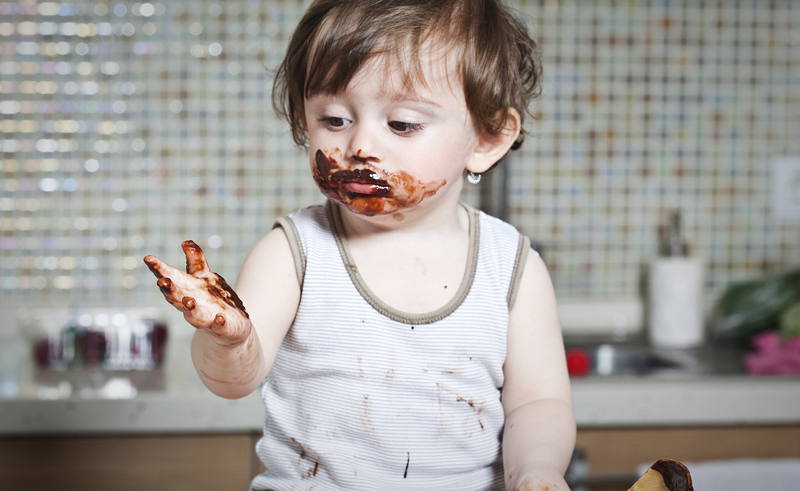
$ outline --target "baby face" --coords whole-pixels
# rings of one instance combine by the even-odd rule
[[[375,57],[360,70],[342,93],[312,95],[305,103],[305,114],[309,137],[311,170],[318,187],[330,199],[355,213],[367,216],[388,215],[403,211],[434,206],[444,195],[460,195],[464,171],[478,139],[469,115],[460,83],[447,76],[453,69],[442,56],[434,57],[429,54],[422,59],[424,83],[417,83],[411,90],[404,86],[401,70],[386,66],[383,58]]]

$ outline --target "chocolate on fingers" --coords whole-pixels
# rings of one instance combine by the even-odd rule
[[[169,277],[160,277],[157,282],[157,285],[167,301],[176,308],[180,310],[179,303],[178,299],[175,297],[173,289],[174,285],[172,281]]]
[[[194,298],[188,296],[184,296],[181,301],[183,313],[187,321],[194,325],[202,325],[209,328],[215,335],[222,337],[227,337],[235,333],[231,329],[227,327],[227,321],[225,315],[220,312],[216,303],[211,306],[197,303]]]
[[[235,292],[219,274],[211,272],[202,250],[193,240],[187,240],[182,243],[182,248],[186,257],[186,272],[191,275],[198,277],[203,277],[208,278],[205,288],[212,296],[226,303],[230,306],[239,310],[249,319],[249,315],[246,310],[241,300]]]
[[[218,305],[214,304],[210,305],[199,304],[193,297],[187,296],[183,296],[180,302],[185,319],[191,324],[197,326],[208,327],[217,335],[226,334],[218,332],[215,328],[219,326],[214,324],[217,316],[223,315],[218,313],[215,314],[214,310],[218,310]]]
[[[162,277],[157,281],[157,285],[161,290],[161,291],[165,293],[169,293],[171,291],[172,287],[172,281],[167,277]]]
[[[186,240],[181,245],[186,258],[186,273],[170,266],[151,255],[145,257],[144,262],[158,279],[157,285],[168,302],[183,313],[186,318],[192,325],[209,327],[220,335],[219,329],[223,332],[228,320],[224,312],[227,307],[238,310],[248,320],[249,316],[240,298],[221,276],[211,271],[200,247],[194,241]]]
[[[161,261],[155,255],[148,255],[144,257],[144,261],[150,271],[158,278],[169,277],[173,277],[177,274],[183,274],[180,270],[176,269]]]
[[[182,243],[182,248],[186,258],[186,273],[197,276],[205,275],[211,273],[209,267],[202,250],[193,240],[187,240]]]

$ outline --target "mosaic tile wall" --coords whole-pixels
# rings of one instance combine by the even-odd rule
[[[524,149],[512,170],[511,222],[550,246],[549,265],[559,292],[580,296],[628,296],[637,293],[641,268],[657,253],[657,224],[666,220],[670,209],[682,210],[688,239],[694,251],[708,259],[708,288],[713,292],[733,280],[756,277],[800,264],[800,224],[776,221],[770,209],[770,160],[777,155],[800,155],[800,4],[793,2],[744,1],[554,2],[521,7],[535,22],[545,54],[546,83],[538,141]]]
[[[192,237],[206,249],[213,268],[232,282],[246,253],[278,216],[319,200],[302,153],[293,146],[283,123],[275,118],[270,105],[270,69],[278,65],[292,30],[307,3],[290,1],[82,2],[0,2],[0,214],[0,305],[41,304],[153,303],[160,297],[140,259],[149,252],[180,265],[180,241]],[[535,134],[509,162],[508,220],[542,244],[560,296],[600,297],[637,296],[640,266],[656,253],[656,225],[673,206],[684,211],[687,236],[696,251],[709,258],[709,287],[718,287],[731,280],[756,276],[800,263],[800,225],[775,221],[769,208],[769,162],[772,156],[800,153],[800,10],[789,2],[572,2],[513,2],[535,25],[544,48],[546,83]],[[477,203],[476,188],[469,189],[466,200]]]

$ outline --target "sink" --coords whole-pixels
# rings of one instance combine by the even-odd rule
[[[584,343],[567,341],[566,346],[568,353],[579,351],[585,354],[588,359],[588,375],[604,376],[621,375],[662,375],[739,374],[743,373],[742,360],[745,351],[738,347],[713,345],[689,349],[656,349],[642,342],[626,343]]]

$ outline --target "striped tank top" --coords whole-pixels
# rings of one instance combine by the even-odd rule
[[[302,292],[297,315],[279,350],[271,371],[261,390],[266,409],[264,433],[257,445],[257,453],[267,470],[252,481],[251,489],[280,491],[373,490],[505,490],[501,450],[504,414],[501,402],[508,316],[529,249],[529,240],[510,225],[468,207],[470,240],[467,269],[458,290],[450,303],[428,314],[411,314],[394,309],[375,297],[362,279],[350,255],[337,205],[311,206],[278,221],[289,239]]]

